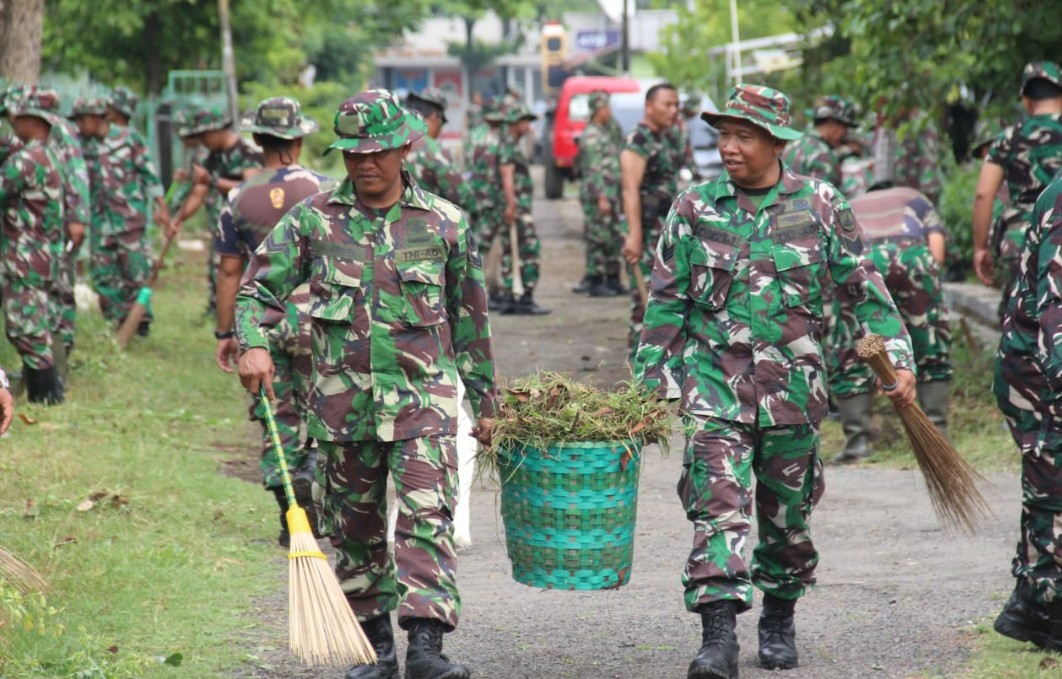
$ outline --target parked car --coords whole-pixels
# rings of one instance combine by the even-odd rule
[[[634,93],[636,97],[642,90],[640,83],[634,79],[602,76],[571,76],[563,83],[554,108],[546,114],[543,135],[542,160],[545,172],[545,194],[548,199],[558,199],[563,195],[564,180],[572,180],[572,169],[577,152],[576,139],[585,127],[589,118],[589,93],[598,89],[613,93]]]

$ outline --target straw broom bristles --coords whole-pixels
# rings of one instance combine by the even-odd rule
[[[985,481],[984,477],[964,459],[941,432],[933,425],[916,402],[896,409],[913,449],[916,460],[923,474],[935,512],[944,523],[970,533],[975,532],[978,518],[990,514],[988,505],[975,484]],[[857,351],[859,356],[873,369],[884,385],[897,385],[897,374],[887,353],[884,341],[879,335],[870,334],[861,341]]]
[[[260,394],[271,441],[277,455],[283,483],[289,506],[286,516],[290,536],[289,567],[289,646],[293,653],[308,665],[338,666],[343,665],[363,665],[376,663],[377,657],[348,603],[345,595],[312,533],[306,513],[296,502],[288,468],[270,404],[262,388]]]
[[[0,548],[0,579],[4,580],[20,593],[25,594],[31,591],[44,591],[47,586],[42,576],[31,566],[27,564],[12,553]]]

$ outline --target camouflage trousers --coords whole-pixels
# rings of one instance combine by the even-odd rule
[[[320,531],[329,535],[336,552],[336,575],[357,618],[364,620],[397,609],[399,625],[412,618],[438,619],[451,629],[457,626],[461,606],[456,580],[457,559],[453,539],[453,515],[458,495],[456,448],[454,435],[436,435],[394,442],[318,442],[317,483],[321,494]],[[393,561],[388,550],[386,484],[388,470],[392,474],[398,505]]]
[[[951,329],[938,267],[925,244],[901,245],[894,243],[871,243],[866,255],[883,275],[884,281],[909,332],[917,368],[918,381],[922,383],[950,379],[953,372],[951,361]],[[833,302],[834,320],[830,328],[830,351],[826,352],[830,390],[834,396],[844,398],[872,391],[875,383],[874,373],[857,355],[858,338],[862,332],[851,305],[836,297]]]
[[[694,524],[693,547],[682,577],[687,610],[694,611],[704,604],[721,600],[735,600],[743,611],[752,606],[751,584],[772,596],[792,600],[806,594],[814,585],[818,555],[810,535],[810,515],[825,489],[819,452],[819,424],[765,427],[713,419],[688,418],[686,424],[686,445],[678,492],[689,520]],[[745,562],[744,549],[750,529],[750,509],[755,502],[759,543],[753,551],[751,567]],[[757,480],[754,493],[751,479],[754,472]]]
[[[640,269],[648,290],[650,284],[657,246],[663,226],[663,219],[643,220],[643,245],[641,258],[636,266]],[[631,299],[632,303],[628,336],[628,346],[630,350],[630,361],[633,366],[634,355],[641,334],[645,309],[637,287],[634,283],[633,266],[628,265],[628,272],[631,283]]]
[[[47,369],[54,365],[53,344],[53,331],[56,327],[54,312],[56,308],[46,289],[27,286],[19,281],[4,281],[2,288],[2,303],[6,336],[19,354],[25,367],[37,370]]]
[[[533,291],[540,277],[540,258],[541,246],[530,212],[518,211],[515,228],[517,236],[517,245],[520,262],[520,274],[523,287],[525,291]],[[513,269],[511,228],[503,223],[501,227],[502,245],[501,271],[504,287],[508,290],[513,290]]]
[[[312,350],[308,318],[289,299],[286,317],[269,332],[269,349],[275,370],[273,384],[276,400],[273,406],[274,417],[287,464],[293,476],[312,473],[310,454],[303,444],[301,430],[307,412],[307,397],[312,380]],[[264,488],[269,489],[282,487],[279,461],[265,421],[265,415],[260,399],[254,397],[250,410],[250,419],[259,422],[262,427],[262,445],[260,463]]]
[[[618,200],[611,201],[611,213],[605,216],[600,213],[596,199],[582,198],[581,203],[584,216],[584,225],[586,248],[586,274],[594,276],[618,275],[620,268],[623,232],[622,207]]]
[[[74,290],[76,281],[76,252],[68,252],[64,251],[60,256],[59,274],[54,286],[54,292],[51,296],[54,306],[54,312],[57,323],[57,336],[66,348],[72,347],[75,341],[76,319],[77,308]]]
[[[207,314],[213,314],[216,309],[217,287],[217,270],[220,265],[221,257],[216,251],[214,242],[213,231],[211,236],[208,240],[207,271],[208,293]]]
[[[94,289],[98,293],[102,315],[111,323],[121,323],[136,300],[138,294],[149,278],[152,265],[149,248],[144,229],[119,234],[105,242],[93,238],[90,250],[90,271]]]

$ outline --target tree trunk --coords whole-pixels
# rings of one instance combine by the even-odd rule
[[[147,94],[160,94],[165,83],[165,75],[159,49],[148,49],[145,56],[145,88]],[[143,29],[144,45],[154,46],[161,44],[162,36],[162,27],[157,10],[153,10],[145,17]]]
[[[44,0],[1,0],[0,5],[0,75],[7,80],[25,84],[37,84],[39,78],[41,65],[41,46],[43,23]]]

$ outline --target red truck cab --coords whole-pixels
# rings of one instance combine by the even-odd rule
[[[573,76],[565,79],[558,96],[555,108],[547,114],[543,148],[543,161],[545,173],[545,194],[548,199],[557,199],[562,196],[565,179],[572,180],[572,169],[577,152],[576,140],[589,120],[589,93],[595,90],[603,90],[610,93],[637,93],[641,91],[639,83],[634,79],[603,76]]]

